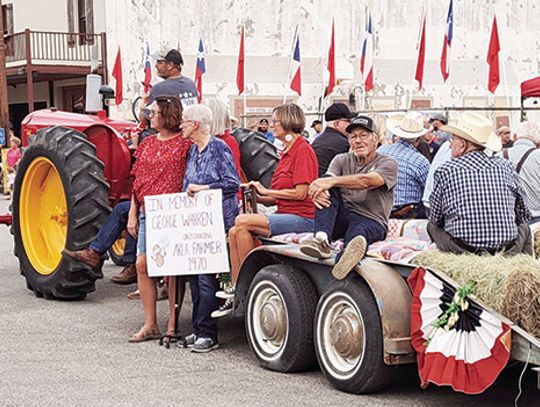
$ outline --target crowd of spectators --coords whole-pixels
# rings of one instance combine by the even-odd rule
[[[207,274],[188,276],[193,304],[193,333],[187,336],[186,343],[195,352],[208,352],[219,346],[216,318],[228,315],[234,308],[235,287],[243,261],[256,245],[256,238],[291,233],[312,232],[315,236],[298,247],[304,255],[324,259],[334,257],[333,276],[342,280],[364,256],[369,244],[386,239],[389,217],[428,219],[428,234],[440,250],[458,253],[532,253],[529,223],[540,220],[540,126],[533,122],[523,122],[517,129],[514,141],[509,128],[501,128],[495,134],[491,121],[479,114],[464,111],[455,124],[449,125],[446,117],[439,114],[427,117],[415,111],[393,116],[383,122],[380,118],[351,112],[345,104],[334,103],[325,112],[326,128],[320,120],[311,123],[318,135],[311,144],[304,135],[306,120],[302,109],[292,102],[274,107],[271,121],[263,119],[258,122],[258,129],[269,142],[280,143],[280,157],[269,188],[254,180],[242,185],[253,188],[258,198],[258,203],[277,208],[271,213],[239,214],[241,166],[240,153],[236,140],[230,133],[232,122],[225,102],[210,98],[202,104],[184,105],[176,95],[153,96],[147,116],[156,133],[142,140],[136,151],[132,173],[134,180],[131,202],[118,205],[116,211],[127,217],[127,230],[136,244],[136,276],[144,313],[144,323],[141,329],[129,338],[130,343],[160,338],[156,315],[156,279],[148,276],[146,260],[144,196],[183,192],[191,196],[208,189],[221,189],[225,230],[228,234],[232,284],[220,292],[216,276]],[[67,254],[94,267],[98,267],[101,256],[111,242],[105,239],[111,228],[105,224],[104,231],[88,249]],[[164,55],[162,70],[181,63],[176,53]],[[172,279],[169,283],[169,311],[173,316],[175,295]],[[334,254],[330,244],[337,239],[344,239],[343,250]],[[173,334],[174,322],[170,318],[166,333]],[[220,307],[218,298],[226,299]]]

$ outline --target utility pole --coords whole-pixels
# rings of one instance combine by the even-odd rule
[[[8,97],[7,86],[6,69],[5,54],[4,31],[4,25],[2,7],[2,0],[0,0],[0,127],[5,130],[6,144],[9,148],[9,112]]]

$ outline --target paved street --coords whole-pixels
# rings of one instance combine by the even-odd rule
[[[235,406],[412,406],[513,405],[521,366],[510,367],[486,394],[474,397],[457,394],[448,389],[431,386],[426,390],[420,390],[415,366],[399,368],[396,380],[384,393],[365,396],[350,395],[333,390],[319,371],[287,375],[264,370],[259,367],[246,342],[242,319],[223,319],[220,326],[221,349],[206,355],[195,354],[176,348],[167,351],[155,342],[127,344],[128,335],[139,329],[142,319],[142,308],[138,301],[130,301],[125,296],[133,288],[112,284],[108,279],[120,269],[107,262],[104,270],[105,278],[98,282],[96,291],[83,302],[68,302],[48,301],[37,298],[25,287],[25,281],[19,274],[8,227],[0,226],[0,271],[2,278],[0,289],[0,406],[205,406],[212,405]],[[520,406],[540,405],[540,393],[535,388],[535,376],[527,371],[523,384],[525,393],[520,402]],[[189,310],[187,306],[182,312],[181,325],[183,333],[190,333]],[[162,330],[166,320],[165,302],[160,302],[159,313]],[[0,214],[7,209],[7,200],[0,201]]]

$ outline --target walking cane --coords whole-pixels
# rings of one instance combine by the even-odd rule
[[[178,333],[179,323],[179,317],[185,293],[186,280],[185,277],[177,277],[171,277],[171,279],[174,280],[174,311],[172,316],[170,316],[174,318],[174,330],[172,333],[168,332],[160,338],[159,343],[160,347],[161,346],[165,345],[165,349],[169,349],[171,343],[183,341],[183,337]]]

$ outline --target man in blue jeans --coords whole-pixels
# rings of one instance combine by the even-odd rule
[[[130,206],[130,201],[124,201],[119,203],[114,207],[112,212],[108,217],[92,243],[86,249],[75,251],[64,249],[64,253],[95,269],[100,268],[101,256],[108,251],[126,228],[128,215]],[[131,235],[127,234],[126,239],[124,252],[122,260],[126,265],[120,273],[112,277],[111,281],[120,284],[131,284],[137,282],[137,276],[135,267],[136,253],[136,241]]]
[[[309,193],[317,209],[315,217],[315,238],[304,242],[300,248],[301,252],[309,256],[319,258],[330,258],[332,254],[330,248],[330,240],[344,238],[345,248],[336,258],[332,273],[336,279],[344,279],[348,274],[365,255],[367,245],[385,238],[387,231],[387,224],[393,202],[393,193],[397,178],[397,163],[393,159],[377,153],[378,138],[373,120],[367,116],[357,115],[346,128],[350,148],[349,152],[337,155],[331,162],[324,177],[316,180],[310,185]]]

